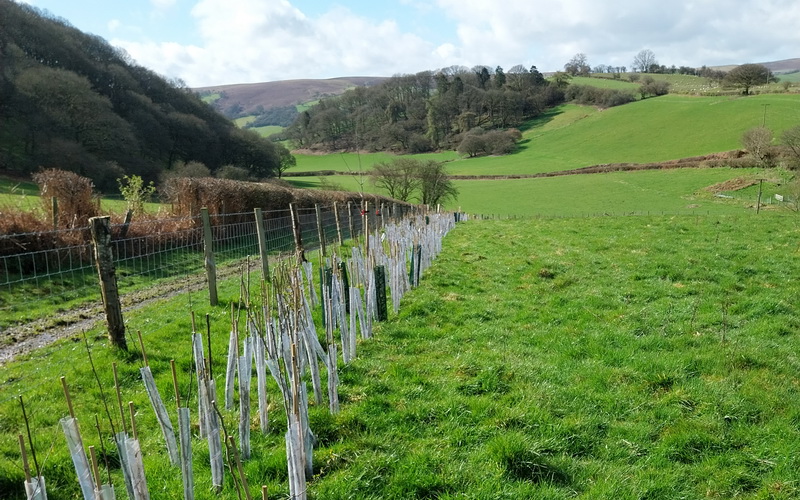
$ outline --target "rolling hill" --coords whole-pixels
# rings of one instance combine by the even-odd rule
[[[314,101],[324,97],[338,95],[351,88],[359,86],[370,86],[378,84],[387,78],[381,77],[342,77],[329,79],[302,79],[245,84],[233,84],[198,88],[194,89],[217,109],[223,112],[234,107],[239,107],[241,116],[254,115],[263,110],[279,107],[295,106]]]

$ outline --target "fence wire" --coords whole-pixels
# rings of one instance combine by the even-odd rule
[[[0,236],[0,333],[8,327],[29,322],[43,315],[79,306],[97,306],[102,304],[89,227],[68,230]],[[112,225],[112,245],[119,291],[123,303],[129,302],[128,296],[164,281],[179,282],[188,276],[203,280],[204,262],[203,218],[195,216],[137,221]],[[390,216],[400,217],[403,211],[396,207],[371,207],[366,211],[356,204],[349,203],[341,206],[319,206],[319,221],[316,208],[298,208],[297,213],[304,250],[313,250],[320,247],[320,232],[327,245],[338,243],[340,233],[342,240],[351,239],[386,222]],[[260,254],[255,212],[210,215],[212,249],[217,266],[225,266]],[[291,253],[295,247],[291,210],[261,211],[265,248],[268,256]]]

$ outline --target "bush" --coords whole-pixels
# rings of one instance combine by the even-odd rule
[[[457,148],[457,153],[470,157],[477,157],[485,154],[500,155],[509,154],[514,152],[517,141],[522,138],[521,132],[517,129],[484,131],[483,129],[478,128],[470,131],[463,138]]]
[[[613,89],[602,89],[597,87],[585,85],[570,85],[565,92],[565,99],[584,105],[592,105],[605,108],[621,105],[634,101],[635,99],[632,93]]]
[[[57,224],[59,228],[67,228],[82,227],[88,225],[88,219],[98,215],[98,207],[93,198],[93,184],[90,179],[71,172],[55,169],[46,169],[33,175],[33,179],[39,186],[42,200],[48,213],[53,217],[51,198],[56,198],[58,205],[58,217]]]
[[[241,181],[249,181],[253,180],[248,170],[244,168],[231,165],[225,165],[217,172],[216,177],[221,179],[225,179]]]
[[[195,178],[211,177],[211,171],[204,163],[197,161],[192,161],[188,162],[177,162],[172,170],[164,172],[161,177],[162,182],[174,177]]]

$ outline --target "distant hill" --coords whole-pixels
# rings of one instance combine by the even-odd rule
[[[193,89],[219,112],[231,119],[249,116],[255,117],[256,122],[251,121],[248,126],[271,125],[287,126],[292,121],[290,117],[294,114],[290,109],[308,103],[312,103],[322,98],[339,95],[352,88],[360,86],[367,87],[378,85],[390,78],[386,77],[340,77],[328,79],[301,79],[245,84],[232,84],[197,88]],[[800,71],[800,58],[760,63],[777,75],[791,73]],[[737,66],[736,64],[711,67],[716,70],[729,71]],[[284,113],[269,112],[278,108],[282,109]]]
[[[792,58],[794,59],[789,59],[778,61],[763,63],[761,63],[769,69],[776,74],[790,73],[800,71],[800,58]]]
[[[147,68],[137,65],[123,52],[113,47],[100,37],[81,32],[62,19],[56,18],[30,5],[0,0],[0,166],[0,173],[23,178],[42,167],[70,170],[90,178],[100,190],[117,189],[116,179],[125,175],[139,175],[148,180],[156,180],[163,172],[187,163],[200,162],[214,173],[226,166],[237,167],[256,177],[268,177],[276,172],[288,152],[285,148],[236,127],[178,82],[168,81]]]
[[[341,77],[329,79],[302,79],[245,84],[235,84],[196,88],[194,90],[217,110],[232,119],[243,116],[262,115],[267,109],[293,107],[328,97],[342,94],[348,89],[360,86],[367,87],[377,85],[386,80],[386,77]]]
[[[768,62],[762,62],[758,63],[768,68],[776,75],[800,71],[800,58],[793,58],[784,60]],[[729,71],[739,65],[733,64],[732,65],[714,66],[713,69],[724,71]]]

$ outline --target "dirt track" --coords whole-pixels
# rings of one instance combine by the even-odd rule
[[[12,360],[16,357],[52,343],[60,339],[67,338],[94,327],[98,323],[105,320],[102,304],[87,305],[21,325],[8,328],[1,332],[4,337],[11,339],[13,343],[0,346],[0,366]],[[134,311],[157,301],[168,299],[189,291],[198,292],[207,287],[206,277],[204,273],[200,273],[151,288],[126,294],[121,297],[123,312]],[[242,262],[238,262],[217,268],[217,278],[221,280],[237,275],[241,270]],[[249,262],[251,271],[256,268],[257,262],[253,260]]]

